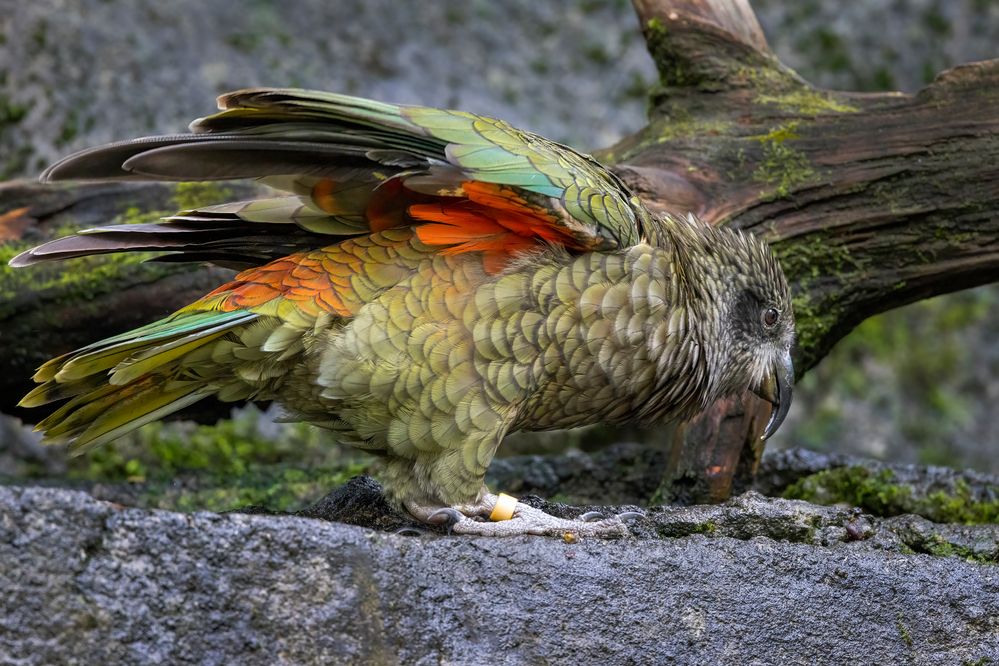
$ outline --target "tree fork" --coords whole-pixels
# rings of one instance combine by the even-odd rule
[[[816,89],[783,64],[771,53],[747,0],[633,0],[660,77],[647,127],[600,153],[650,206],[678,213],[695,212],[702,220],[762,234],[777,254],[793,289],[798,340],[794,355],[799,377],[827,354],[834,344],[867,317],[931,296],[996,281],[999,272],[999,60],[966,64],[944,72],[919,93],[853,93]],[[750,395],[719,403],[674,436],[672,456],[659,495],[686,501],[718,501],[751,479],[763,449],[759,439],[770,406]]]

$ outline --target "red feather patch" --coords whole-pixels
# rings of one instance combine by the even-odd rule
[[[410,216],[416,220],[430,223],[415,227],[418,239],[428,245],[451,246],[441,252],[445,254],[457,254],[476,251],[485,253],[485,269],[494,273],[502,270],[507,261],[518,252],[538,247],[543,242],[556,243],[567,247],[582,249],[568,231],[556,225],[557,220],[549,211],[529,203],[517,192],[507,187],[470,180],[461,185],[468,198],[441,201],[430,204],[411,205],[408,210]]]

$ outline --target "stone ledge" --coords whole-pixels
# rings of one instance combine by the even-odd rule
[[[973,663],[999,655],[999,568],[963,559],[894,552],[878,540],[883,521],[865,518],[871,537],[850,541],[841,522],[857,518],[851,511],[747,495],[721,506],[649,510],[652,525],[716,524],[708,533],[568,544],[545,538],[481,539],[429,535],[417,538],[303,517],[207,513],[185,514],[124,508],[78,492],[52,488],[0,487],[0,595],[7,609],[0,619],[0,663],[96,663],[451,663]],[[788,520],[796,514],[804,544],[752,535],[762,526]],[[362,479],[346,486],[356,508],[363,498]]]

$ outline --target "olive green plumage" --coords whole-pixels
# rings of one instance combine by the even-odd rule
[[[16,265],[93,253],[137,249],[163,251],[172,260],[206,260],[243,270],[234,280],[167,319],[53,360],[35,376],[42,384],[24,400],[29,405],[71,399],[39,426],[49,435],[86,448],[211,394],[226,400],[279,399],[293,417],[335,429],[345,442],[378,454],[388,493],[405,506],[447,506],[474,503],[484,495],[483,477],[503,437],[512,431],[566,428],[595,423],[650,423],[689,418],[719,398],[752,388],[779,405],[768,435],[787,412],[793,319],[786,280],[766,245],[751,236],[648,211],[611,172],[585,155],[492,119],[454,111],[390,105],[326,93],[254,89],[222,97],[223,112],[194,123],[195,134],[145,139],[86,151],[52,167],[45,177],[201,179],[257,176],[286,193],[277,198],[183,212],[159,225],[108,227],[49,243],[13,260]]]

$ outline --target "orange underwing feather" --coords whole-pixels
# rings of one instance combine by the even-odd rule
[[[313,187],[311,193],[311,198],[319,208],[325,212],[332,214],[341,213],[340,206],[337,205],[336,192],[336,182],[329,178],[325,178],[316,183]]]
[[[374,232],[407,225],[412,223],[412,219],[407,212],[412,205],[428,203],[447,199],[447,197],[429,195],[409,189],[405,186],[405,180],[399,176],[385,181],[372,191],[364,214],[370,229]]]
[[[410,205],[408,212],[414,220],[428,222],[416,227],[416,234],[421,241],[429,245],[448,246],[442,253],[453,254],[476,251],[486,253],[486,270],[494,273],[503,269],[507,260],[519,252],[537,247],[542,242],[560,244],[567,247],[583,249],[571,233],[556,224],[558,219],[546,209],[531,204],[513,189],[494,184],[469,181],[461,185],[468,199],[443,199],[434,203]]]

